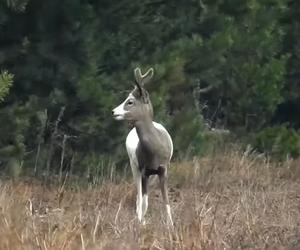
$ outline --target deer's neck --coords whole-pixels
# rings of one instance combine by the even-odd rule
[[[135,127],[140,141],[144,144],[148,144],[155,135],[155,133],[156,131],[152,121],[151,117],[147,117],[146,119],[140,120],[135,122]]]

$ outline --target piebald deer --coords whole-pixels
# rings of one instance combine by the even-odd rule
[[[173,225],[172,217],[169,202],[167,186],[167,171],[173,152],[173,145],[171,137],[165,128],[160,124],[153,121],[153,108],[147,91],[145,90],[144,85],[150,81],[153,76],[153,68],[151,68],[143,75],[139,67],[134,70],[135,82],[135,86],[132,92],[128,95],[127,99],[112,111],[113,117],[117,120],[126,120],[133,124],[134,128],[129,133],[126,139],[126,146],[134,179],[135,179],[137,190],[136,210],[138,219],[141,223],[145,223],[144,219],[148,206],[148,188],[149,176],[158,174],[160,187],[167,214],[167,221],[168,225]]]

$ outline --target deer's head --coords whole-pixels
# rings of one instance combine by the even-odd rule
[[[143,86],[150,81],[153,76],[154,72],[153,68],[151,68],[144,74],[142,74],[140,68],[136,68],[134,71],[135,81],[135,86],[134,88],[125,100],[125,101],[115,108],[112,112],[113,117],[117,120],[127,120],[131,122],[134,122],[145,119],[151,119],[152,121],[153,115],[153,110],[151,102],[149,97],[149,93],[147,91]]]

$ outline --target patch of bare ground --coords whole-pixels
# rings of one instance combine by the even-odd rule
[[[166,227],[161,196],[157,187],[151,187],[146,226],[140,226],[135,215],[135,188],[131,181],[113,182],[108,181],[99,186],[82,187],[67,183],[63,190],[57,187],[47,187],[36,181],[22,181],[18,182],[4,181],[0,184],[0,249],[123,249],[279,249],[300,249],[300,193],[299,172],[300,160],[287,161],[279,166],[271,163],[263,155],[235,151],[187,162],[173,163],[169,173],[169,189],[175,225],[173,229]]]

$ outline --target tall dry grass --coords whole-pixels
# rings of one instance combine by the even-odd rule
[[[130,250],[139,249],[300,249],[300,160],[288,160],[280,165],[275,165],[262,155],[252,154],[249,149],[243,152],[237,150],[187,162],[173,163],[169,173],[169,189],[175,225],[173,230],[165,225],[165,213],[158,188],[152,186],[149,201],[149,207],[146,226],[140,226],[135,217],[135,188],[131,181],[113,182],[109,180],[98,186],[82,187],[67,182],[64,187],[47,187],[38,181],[26,180],[17,182],[3,181],[0,185],[0,249],[126,249]]]

